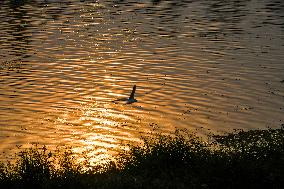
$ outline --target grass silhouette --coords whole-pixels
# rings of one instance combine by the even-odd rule
[[[50,188],[54,189],[59,188],[78,188],[82,189],[89,188],[188,188],[284,188],[284,183],[283,179],[284,173],[284,128],[276,129],[244,131],[239,131],[222,136],[216,135],[212,136],[214,142],[207,142],[197,137],[192,133],[182,130],[177,130],[174,134],[168,135],[161,134],[151,137],[143,138],[143,144],[138,146],[130,145],[130,150],[119,154],[115,163],[111,162],[100,167],[89,169],[85,169],[89,166],[87,161],[82,163],[78,164],[70,149],[62,152],[50,152],[44,147],[40,148],[36,147],[22,151],[19,155],[19,159],[14,163],[1,163],[0,168],[0,184],[1,188]]]

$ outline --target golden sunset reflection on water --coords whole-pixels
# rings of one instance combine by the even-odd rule
[[[220,2],[217,7],[212,1],[175,2],[168,1],[154,2],[145,0],[137,2],[87,1],[83,2],[71,1],[54,2],[35,0],[31,5],[29,1],[14,6],[5,2],[1,3],[0,19],[0,151],[7,160],[17,150],[16,145],[23,149],[35,144],[45,145],[54,150],[58,146],[69,146],[77,154],[87,154],[93,162],[111,159],[122,149],[127,149],[128,144],[141,142],[141,137],[153,133],[168,133],[185,128],[203,136],[212,133],[223,133],[237,129],[276,128],[283,124],[284,102],[283,74],[284,70],[283,63],[284,57],[283,24],[277,8],[281,3],[272,5],[265,1]],[[134,97],[139,101],[129,105],[116,99],[129,98],[133,85],[138,86]]]

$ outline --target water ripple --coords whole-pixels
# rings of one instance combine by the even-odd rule
[[[45,144],[50,146],[63,145],[70,145],[79,153],[85,150],[90,150],[91,155],[114,154],[127,143],[139,141],[139,137],[150,132],[169,132],[177,128],[197,129],[199,133],[221,132],[239,128],[247,129],[273,127],[277,127],[283,123],[284,100],[283,75],[284,46],[283,27],[283,3],[279,1],[219,1],[215,0],[189,1],[97,1],[63,1],[59,2],[35,0],[32,4],[28,1],[4,1],[0,3],[0,142],[0,149],[4,152],[16,145]],[[137,85],[136,97],[139,101],[130,105],[111,102],[116,99],[128,97],[134,84]]]

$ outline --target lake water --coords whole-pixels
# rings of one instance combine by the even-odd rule
[[[18,145],[23,148],[36,143],[52,146],[69,145],[77,152],[88,150],[90,154],[109,158],[118,150],[131,141],[139,141],[140,136],[152,131],[169,133],[177,128],[186,128],[201,134],[232,131],[234,129],[278,128],[284,121],[284,2],[277,0],[234,0],[230,1],[212,0],[169,0],[115,1],[41,0],[5,0],[0,3],[0,152],[6,155]],[[137,102],[132,104],[112,103],[113,100],[129,96],[134,84],[137,85],[136,96]]]

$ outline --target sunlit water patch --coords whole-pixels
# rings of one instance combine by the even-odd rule
[[[214,0],[202,1],[76,1],[36,1],[1,1],[0,8],[0,150],[8,156],[8,151],[18,145],[28,146],[37,143],[51,146],[71,145],[76,153],[87,151],[91,155],[97,155],[98,159],[108,158],[131,142],[138,142],[140,136],[152,132],[170,132],[180,127],[194,130],[201,134],[229,131],[233,129],[275,128],[284,123],[284,76],[283,3],[279,1],[220,1]],[[114,103],[113,100],[129,97],[133,85],[137,85],[135,98],[139,101],[131,104]]]

